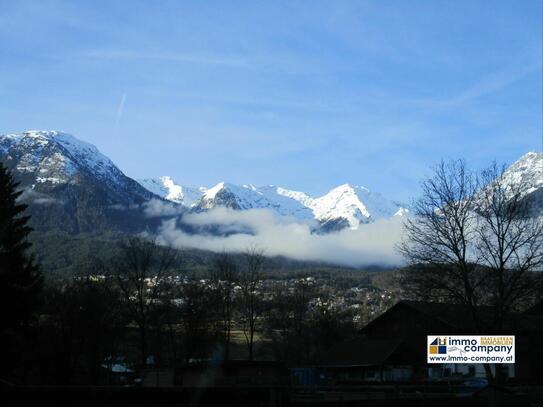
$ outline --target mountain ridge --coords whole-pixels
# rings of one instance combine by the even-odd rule
[[[172,177],[149,178],[137,181],[127,176],[106,156],[93,145],[80,140],[69,134],[52,130],[43,131],[32,130],[21,133],[0,135],[0,160],[12,171],[24,190],[22,199],[31,204],[30,211],[38,229],[60,228],[71,233],[89,232],[114,227],[130,233],[144,230],[161,219],[150,221],[144,207],[154,200],[162,201],[190,211],[201,212],[217,207],[225,207],[237,210],[268,209],[279,215],[290,217],[300,221],[316,221],[321,225],[319,232],[330,232],[345,228],[356,229],[361,225],[380,219],[406,215],[409,211],[408,206],[388,199],[382,195],[360,185],[342,184],[332,189],[324,195],[316,197],[301,191],[291,190],[277,185],[257,186],[250,184],[237,185],[221,181],[212,187],[189,187],[176,183]],[[506,169],[504,176],[508,181],[522,184],[525,198],[535,202],[537,211],[543,211],[543,205],[539,205],[543,194],[543,153],[528,152]]]
[[[380,193],[374,193],[365,187],[347,184],[343,184],[318,197],[313,197],[306,193],[287,189],[279,186],[271,185],[259,187],[249,184],[237,185],[225,182],[220,182],[211,188],[201,187],[197,189],[192,187],[192,191],[199,191],[200,196],[198,200],[193,199],[189,202],[172,195],[171,191],[175,189],[181,190],[190,188],[175,183],[171,177],[165,176],[152,180],[147,179],[138,181],[144,186],[150,186],[155,193],[161,193],[164,199],[179,203],[196,211],[202,211],[211,209],[215,207],[226,207],[237,210],[258,209],[269,209],[283,216],[290,216],[300,220],[316,220],[321,223],[336,222],[342,219],[349,228],[356,229],[360,224],[369,223],[377,219],[401,216],[408,212],[407,207],[385,198]],[[155,187],[162,184],[159,189]]]

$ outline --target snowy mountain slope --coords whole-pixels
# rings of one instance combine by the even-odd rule
[[[156,195],[173,202],[181,204],[188,207],[192,207],[197,204],[207,189],[203,187],[197,188],[190,187],[179,185],[170,176],[161,176],[163,177],[155,178],[139,179],[136,181],[145,188]]]
[[[278,213],[283,213],[303,220],[314,219],[314,213],[309,205],[314,200],[310,196],[302,192],[290,190],[280,187],[272,185],[257,188],[256,191],[264,196],[268,201],[273,202],[278,209],[276,209]]]
[[[536,216],[543,216],[543,153],[529,152],[505,169],[500,179],[500,184],[504,187],[505,199],[512,199],[514,195],[519,194],[519,198],[525,203],[529,214]],[[486,207],[490,202],[494,188],[498,185],[495,181],[491,181],[488,185],[482,187],[477,193],[475,199],[476,205],[480,208]]]
[[[269,209],[283,216],[289,216],[302,220],[315,220],[322,224],[333,225],[333,229],[340,229],[344,227],[356,228],[362,223],[372,222],[376,219],[385,218],[404,214],[406,210],[400,205],[388,200],[379,194],[370,192],[367,188],[345,184],[333,189],[322,197],[314,198],[304,192],[294,191],[273,185],[261,187],[257,187],[253,185],[238,185],[222,182],[210,188],[193,189],[195,199],[200,194],[199,200],[186,201],[182,196],[176,195],[175,191],[181,193],[188,188],[173,183],[170,177],[162,177],[158,179],[144,180],[139,182],[150,190],[166,199],[192,207],[199,211],[207,210],[219,206],[240,210],[255,209]]]
[[[370,192],[370,190],[361,186],[352,186],[348,184],[343,184],[333,189],[325,195],[312,201],[311,207],[315,215],[316,219],[326,222],[337,219],[342,219],[346,220],[350,228],[355,229],[361,224],[368,223],[381,218],[389,218],[393,216],[397,213],[402,213],[403,208],[389,200],[385,199],[381,194]]]
[[[522,200],[526,203],[529,212],[531,216],[537,216],[543,218],[543,152],[529,152],[523,156],[509,167],[507,169],[503,175],[506,185],[520,185],[520,192]]]
[[[193,208],[200,211],[210,209],[217,206],[222,206],[240,210],[259,208],[270,209],[283,216],[293,216],[300,219],[313,219],[313,214],[302,201],[309,201],[313,199],[303,193],[274,186],[256,187],[252,185],[236,185],[222,182],[210,188],[204,187],[194,188],[178,184],[169,176],[137,180],[140,184],[155,194],[167,200],[181,204],[189,208]]]
[[[76,184],[86,177],[101,183],[104,188],[110,189],[127,200],[136,202],[149,199],[153,196],[150,192],[122,173],[109,158],[100,153],[95,146],[79,140],[68,134],[56,131],[37,131],[33,130],[18,134],[0,135],[0,153],[8,167],[18,173],[23,182],[28,183],[32,181],[32,189],[44,189],[63,184]]]
[[[278,194],[276,186],[257,187],[250,185],[246,185],[238,186],[233,184],[221,182],[213,187],[206,190],[197,206],[197,210],[206,210],[218,206],[228,207],[236,210],[259,209],[269,209],[283,216],[292,216],[299,219],[312,219],[313,217],[311,210],[303,205],[298,201],[286,195]]]
[[[0,160],[12,171],[24,192],[21,199],[30,204],[29,209],[34,227],[39,230],[55,229],[73,233],[115,230],[135,231],[144,228],[139,206],[152,198],[159,198],[120,171],[111,160],[99,152],[95,146],[79,140],[68,134],[56,131],[28,131],[20,134],[0,135]]]
[[[216,206],[226,206],[234,209],[269,208],[281,215],[292,216],[302,220],[314,219],[321,223],[328,223],[332,222],[336,225],[346,226],[355,229],[362,223],[368,223],[381,218],[387,218],[404,213],[406,209],[388,200],[379,194],[370,192],[367,188],[345,184],[333,189],[322,197],[314,198],[302,192],[294,191],[275,186],[257,187],[250,185],[237,186],[231,184],[219,183],[204,194],[198,206],[201,209],[209,209]]]
[[[503,179],[506,185],[521,185],[521,189],[520,192],[522,196],[526,196],[542,188],[543,188],[543,153],[529,152],[507,168],[503,175]]]

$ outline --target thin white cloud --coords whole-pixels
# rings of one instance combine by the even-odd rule
[[[208,65],[214,65],[235,66],[239,67],[248,65],[244,59],[228,57],[199,55],[183,53],[167,52],[146,52],[127,50],[94,50],[83,52],[78,54],[79,57],[98,59],[123,60],[154,60],[168,62],[175,62],[190,63]]]
[[[499,91],[507,87],[531,73],[542,70],[541,64],[538,63],[490,73],[483,77],[473,84],[467,87],[455,95],[447,98],[435,99],[437,98],[415,100],[414,105],[431,109],[440,108],[454,108],[459,107],[468,102]]]

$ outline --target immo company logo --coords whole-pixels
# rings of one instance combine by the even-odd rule
[[[465,336],[435,335],[427,336],[427,363],[515,363],[515,336],[477,336],[475,335]]]
[[[447,338],[445,337],[437,337],[430,343],[429,348],[429,354],[446,354],[447,352]]]

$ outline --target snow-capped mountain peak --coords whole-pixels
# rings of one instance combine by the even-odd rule
[[[203,193],[203,198],[206,199],[210,200],[215,199],[215,198],[220,191],[225,190],[228,186],[232,187],[231,186],[230,184],[226,184],[223,182],[219,182],[219,183],[212,187],[206,190],[204,194]]]
[[[292,216],[301,219],[313,219],[311,210],[293,198],[276,193],[278,188],[274,186],[258,187],[251,184],[239,185],[230,184],[230,183],[221,182],[213,187],[206,190],[197,206],[199,210],[204,210],[219,206],[227,207],[238,210],[257,209],[269,209],[283,216]]]
[[[84,172],[104,180],[118,182],[124,175],[109,158],[104,155],[93,145],[77,139],[69,134],[58,131],[47,131],[32,130],[17,134],[0,135],[0,153],[7,154],[9,158],[16,161],[16,169],[23,173],[36,173],[36,182],[57,184],[69,182],[75,182],[74,175],[79,172]]]
[[[358,192],[362,193],[366,189],[362,187],[355,188],[348,184],[343,184],[333,189],[322,197],[314,200],[312,208],[318,220],[327,220],[340,217],[346,219],[351,227],[356,227],[360,222],[365,223],[368,221],[371,215],[358,196]]]
[[[193,189],[195,193],[193,203],[188,204],[185,198],[173,191],[185,191],[186,187],[174,184],[170,177],[162,177],[157,180],[141,180],[140,183],[154,193],[159,195],[166,199],[200,210],[207,210],[217,207],[226,207],[237,210],[258,209],[270,209],[279,215],[292,217],[302,220],[316,220],[321,223],[336,222],[346,223],[349,227],[355,229],[362,223],[367,223],[383,217],[402,216],[408,211],[401,206],[386,199],[379,194],[370,192],[366,187],[347,184],[340,185],[321,197],[315,198],[303,192],[291,190],[273,185],[258,187],[252,184],[237,185],[225,182],[220,182],[210,188]]]
[[[357,228],[360,223],[368,223],[379,218],[386,218],[394,216],[402,207],[386,199],[380,194],[371,192],[368,188],[356,185],[344,184],[333,189],[322,197],[318,198],[313,201],[312,208],[317,219],[324,221],[341,218],[346,220],[350,228]]]
[[[520,185],[521,187],[520,195],[525,196],[543,187],[543,152],[528,152],[507,168],[503,175],[503,180],[506,185]]]
[[[202,195],[207,189],[205,188],[194,188],[177,184],[173,178],[169,176],[160,176],[162,177],[154,178],[140,179],[136,181],[145,188],[157,195],[165,199],[188,207],[192,207],[200,200]]]
[[[0,135],[0,160],[13,173],[23,192],[21,199],[30,204],[30,212],[36,219],[33,227],[46,229],[52,226],[71,233],[87,232],[99,229],[106,230],[114,225],[121,230],[133,230],[141,227],[143,223],[139,210],[140,205],[156,196],[127,176],[93,145],[82,141],[66,133],[58,131],[44,131],[32,130],[17,134]]]

